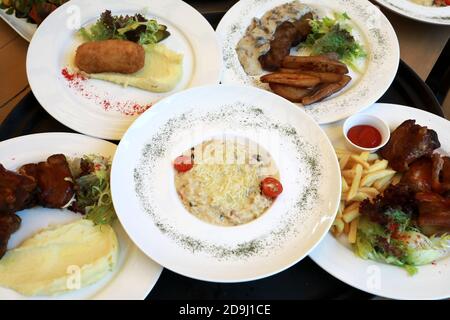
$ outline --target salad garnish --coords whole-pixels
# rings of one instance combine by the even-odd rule
[[[304,42],[299,45],[310,49],[312,55],[321,55],[331,53],[337,53],[341,61],[349,66],[355,71],[359,71],[355,61],[361,58],[366,57],[366,53],[362,45],[358,43],[351,33],[352,29],[348,22],[351,18],[345,13],[334,13],[334,17],[324,17],[321,19],[314,19],[309,21],[312,29],[305,42]]]
[[[160,24],[154,19],[147,20],[143,15],[138,13],[133,16],[112,15],[111,10],[107,10],[101,14],[101,15],[97,22],[91,26],[84,28],[80,28],[79,33],[85,41],[95,41],[115,39],[127,40],[144,45],[157,43],[167,38],[170,34],[167,30],[167,26]]]

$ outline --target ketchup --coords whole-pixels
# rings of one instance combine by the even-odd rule
[[[373,148],[378,146],[381,144],[382,138],[380,132],[375,128],[369,125],[358,125],[353,127],[347,132],[347,136],[352,143],[361,147],[366,148]]]

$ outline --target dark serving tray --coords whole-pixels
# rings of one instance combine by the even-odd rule
[[[373,296],[349,286],[333,277],[323,270],[308,257],[287,270],[278,274],[262,280],[233,284],[224,284],[199,281],[182,276],[165,269],[157,283],[147,298],[154,299],[277,299],[369,299]],[[29,93],[19,103],[0,126],[0,141],[27,134],[46,132],[74,132],[51,117],[39,104],[33,94]],[[400,60],[399,69],[391,86],[378,102],[392,103],[406,105],[424,110],[443,117],[443,112],[436,98],[430,89],[407,64]],[[204,15],[212,25],[216,26],[222,15],[213,13]]]

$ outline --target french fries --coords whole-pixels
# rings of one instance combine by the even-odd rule
[[[272,73],[264,75],[260,79],[261,82],[268,83],[273,92],[293,102],[301,103],[307,105],[320,101],[344,88],[349,83],[352,78],[347,75],[348,69],[346,65],[327,56],[288,56],[284,58],[282,65],[283,67]]]
[[[388,186],[399,182],[401,178],[400,174],[390,168],[387,160],[381,158],[376,154],[371,154],[368,152],[363,152],[359,154],[354,153],[345,149],[336,148],[335,151],[337,155],[341,172],[342,180],[342,196],[337,215],[332,227],[332,232],[335,236],[346,235],[350,244],[356,243],[357,233],[360,215],[359,209],[360,203],[366,199],[372,199],[382,193]]]

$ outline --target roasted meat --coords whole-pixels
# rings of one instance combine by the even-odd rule
[[[423,233],[427,235],[440,234],[446,233],[450,232],[450,198],[446,198],[436,193],[416,193],[416,199],[419,205],[419,216],[418,223]]]
[[[11,235],[13,233],[19,229],[21,221],[20,217],[14,214],[3,214],[1,215],[0,216],[0,259],[2,258],[5,253],[7,249],[7,245]]]
[[[65,156],[61,154],[57,154],[49,157],[46,162],[42,162],[35,164],[28,164],[21,167],[19,171],[22,175],[34,178],[37,182],[38,190],[38,201],[41,206],[52,208],[61,208],[67,204],[70,201],[74,194],[73,185],[73,178]]]
[[[436,132],[435,131],[419,125],[415,124],[415,120],[406,120],[392,132],[389,142],[379,151],[381,156],[389,161],[390,166],[396,171],[403,172],[409,168],[409,164],[423,156],[431,156],[434,150],[440,147],[440,143]]]
[[[432,160],[429,158],[422,158],[415,161],[409,166],[409,170],[405,172],[400,182],[402,184],[406,184],[409,188],[415,192],[431,192],[432,184]]]
[[[286,21],[280,24],[276,29],[273,38],[270,42],[270,48],[268,52],[258,58],[262,67],[262,68],[269,71],[274,71],[280,68],[284,58],[289,55],[291,47],[306,39],[307,35],[312,31],[309,22],[313,17],[312,13],[306,13],[303,17],[296,21],[292,22]]]
[[[32,178],[20,175],[14,172],[7,170],[0,163],[0,215],[13,213],[24,209],[30,207],[34,204],[36,187],[37,186],[36,181]]]

